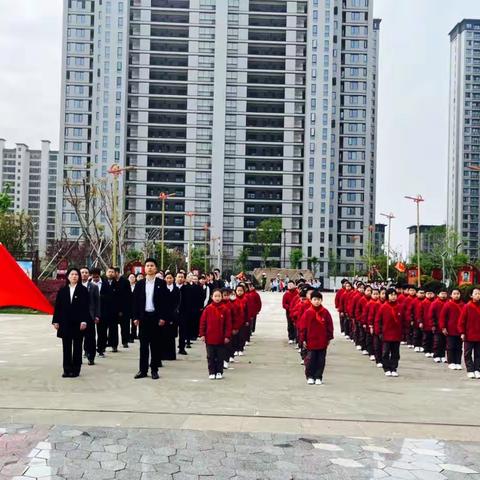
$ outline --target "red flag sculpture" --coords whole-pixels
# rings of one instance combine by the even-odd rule
[[[53,314],[53,308],[37,287],[18,265],[15,260],[1,242],[0,244],[0,270],[3,274],[0,278],[0,307],[12,306],[27,307],[49,314]]]

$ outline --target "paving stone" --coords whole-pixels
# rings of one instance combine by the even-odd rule
[[[414,470],[410,472],[419,480],[443,480],[447,479],[447,477],[441,473],[424,470]]]
[[[43,477],[52,476],[56,474],[57,473],[56,469],[49,466],[43,466],[39,465],[37,466],[32,466],[27,468],[23,475],[27,477],[39,478]]]
[[[444,470],[448,471],[453,472],[468,474],[477,474],[478,472],[472,469],[462,465],[450,464],[440,464],[440,467]]]
[[[383,470],[388,474],[396,479],[413,480],[417,479],[416,478],[413,474],[409,472],[409,471],[391,467],[387,467]]]
[[[114,444],[110,444],[112,445],[107,445],[104,447],[106,452],[118,454],[126,452],[127,448],[126,446],[122,445]]]
[[[334,459],[330,459],[330,462],[335,465],[338,465],[342,467],[351,468],[364,468],[364,466],[360,463],[352,459],[344,458],[332,458]]]
[[[327,451],[343,451],[343,448],[339,447],[338,445],[322,443],[313,443],[312,446],[316,449]]]
[[[140,480],[141,478],[142,473],[141,472],[137,472],[129,469],[123,469],[125,470],[116,471],[115,474],[115,480]]]
[[[393,454],[394,452],[384,447],[380,447],[371,445],[367,446],[362,446],[362,449],[365,451],[376,453],[385,454]]]

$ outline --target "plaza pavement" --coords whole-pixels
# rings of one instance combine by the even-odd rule
[[[281,479],[322,478],[480,478],[480,382],[467,379],[464,371],[457,373],[402,347],[399,378],[386,378],[380,369],[356,351],[350,342],[338,335],[329,349],[324,386],[307,386],[297,352],[288,344],[280,294],[263,293],[264,307],[257,323],[257,331],[247,353],[221,381],[208,381],[204,347],[196,341],[188,356],[173,362],[165,362],[158,381],[132,379],[138,368],[138,342],[130,348],[97,360],[97,366],[84,366],[78,379],[61,379],[61,345],[46,316],[0,315],[0,478],[73,478],[135,478],[148,479],[233,478]],[[332,310],[333,295],[326,294],[325,304]]]

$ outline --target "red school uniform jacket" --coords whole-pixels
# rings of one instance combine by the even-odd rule
[[[235,300],[231,301],[232,307],[232,329],[238,331],[246,322],[246,302],[245,295],[242,297],[236,297]]]
[[[412,303],[412,312],[414,324],[417,329],[419,327],[419,323],[421,323],[421,311],[422,305],[425,301],[426,299],[425,298],[421,299],[417,297]]]
[[[254,312],[254,317],[258,315],[260,312],[262,308],[262,303],[261,298],[257,290],[254,290],[250,292],[250,294],[253,298]]]
[[[460,334],[465,334],[465,340],[468,342],[480,342],[480,304],[470,301],[463,309],[458,322],[458,330]]]
[[[462,311],[464,307],[464,304],[461,300],[457,302],[458,301],[449,300],[445,305],[441,312],[440,316],[439,325],[440,330],[446,328],[449,336],[459,336],[460,334],[458,330],[458,321],[460,317]]]
[[[205,337],[205,343],[208,345],[224,345],[224,339],[230,339],[232,335],[232,323],[229,309],[222,303],[215,303],[211,302],[204,310],[201,317],[199,333],[201,337]]]
[[[335,299],[335,308],[339,311],[340,311],[341,303],[341,299],[344,294],[346,291],[347,290],[343,287],[336,292]]]
[[[356,305],[358,300],[361,295],[358,291],[359,290],[352,290],[352,294],[349,296],[348,301],[346,306],[347,308],[347,314],[350,320],[355,319],[355,315]]]
[[[306,298],[302,298],[298,303],[293,314],[292,318],[295,324],[296,328],[300,330],[302,327],[301,320],[304,313],[311,305],[310,300]]]
[[[366,295],[361,295],[357,301],[356,303],[355,312],[355,320],[360,323],[364,325],[367,323],[365,321],[364,323],[365,317],[365,311],[367,307],[368,303],[370,299],[365,296]]]
[[[303,315],[302,322],[304,325],[304,333],[303,337],[306,342],[308,350],[323,350],[327,348],[329,341],[334,338],[334,330],[332,318],[328,310],[322,306],[316,307],[311,306]]]
[[[419,313],[419,323],[423,323],[423,331],[427,332],[431,332],[433,327],[432,319],[429,314],[430,312],[430,308],[435,299],[430,299],[426,298],[420,305],[418,313]]]
[[[345,291],[339,299],[339,312],[344,314],[348,316],[348,304],[353,293],[353,290],[346,290],[345,288]]]
[[[395,303],[385,302],[380,308],[375,320],[375,334],[379,335],[383,335],[383,341],[392,342],[399,342],[402,340],[402,336],[405,323],[404,314],[402,306],[396,302]]]
[[[403,302],[404,315],[405,321],[409,325],[412,319],[413,315],[413,311],[412,304],[413,304],[416,297],[414,297],[410,295],[408,295]]]
[[[370,299],[365,312],[364,323],[365,324],[369,326],[374,326],[375,317],[381,305],[381,304],[380,300],[376,300]]]
[[[438,297],[431,305],[429,309],[428,315],[429,315],[432,326],[436,328],[436,332],[437,331],[439,330],[440,320],[440,316],[443,309],[447,302],[446,300],[442,300]]]
[[[288,290],[283,294],[282,301],[282,306],[288,313],[290,306],[290,305],[293,300],[298,294],[298,290],[296,289],[291,289],[293,290]]]

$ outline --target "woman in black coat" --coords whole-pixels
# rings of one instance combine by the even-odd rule
[[[164,330],[160,338],[161,350],[161,360],[176,360],[176,351],[175,340],[178,330],[178,311],[180,304],[180,291],[174,282],[174,278],[171,272],[167,272],[165,275],[165,281],[162,286],[160,308],[160,319],[165,321]]]
[[[57,337],[62,338],[63,352],[63,366],[64,372],[62,377],[78,377],[80,373],[82,358],[82,348],[84,333],[87,327],[87,323],[91,321],[89,310],[89,299],[88,290],[80,282],[80,270],[73,268],[67,272],[67,284],[58,291],[55,304],[55,308],[52,323],[57,332]]]

